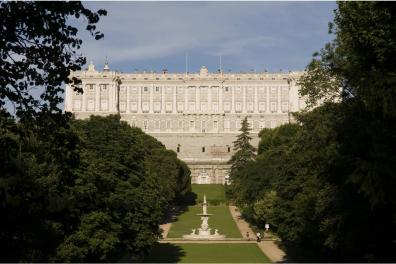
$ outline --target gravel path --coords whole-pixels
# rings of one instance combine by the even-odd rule
[[[268,240],[263,240],[262,242],[256,243],[259,247],[268,258],[273,262],[283,262],[288,261],[285,259],[286,255],[285,252],[280,249],[275,243],[274,241]],[[253,231],[250,227],[248,223],[242,218],[240,213],[236,206],[231,206],[230,204],[229,208],[230,212],[238,227],[242,235],[245,239],[247,239],[247,235],[246,237],[247,231],[249,234],[249,238],[255,240],[256,238],[255,234]]]
[[[163,230],[162,234],[162,238],[165,239],[166,239],[172,224],[173,223],[170,222],[160,225],[160,228]]]

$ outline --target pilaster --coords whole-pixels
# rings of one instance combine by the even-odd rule
[[[278,86],[277,91],[277,111],[278,113],[282,113],[281,106],[281,92],[282,86]]]
[[[154,107],[153,100],[153,95],[154,89],[154,85],[150,85],[152,86],[147,88],[149,88],[150,96],[150,106],[149,113],[153,113],[154,112],[153,105]]]
[[[137,88],[138,92],[138,100],[137,113],[140,113],[138,114],[142,113],[142,91],[143,87],[142,86],[138,86]],[[132,102],[128,102],[129,105]]]
[[[266,86],[266,113],[271,113],[270,108],[270,88],[271,90],[270,86]]]
[[[130,100],[130,86],[125,86],[126,92],[126,113],[130,113],[130,102],[129,104]]]
[[[254,86],[254,106],[253,113],[257,113],[255,114],[259,113],[258,108],[258,86]]]
[[[100,111],[100,88],[99,83],[96,83],[95,86],[95,110],[93,111]]]

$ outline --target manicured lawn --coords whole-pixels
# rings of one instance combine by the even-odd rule
[[[211,202],[216,203],[224,203],[226,202],[225,191],[224,185],[218,184],[192,184],[192,192],[196,193],[197,197],[196,201],[200,204],[203,200],[203,196],[206,195],[207,201],[210,205]]]
[[[224,205],[218,206],[208,206],[208,213],[214,215],[210,217],[208,222],[213,234],[214,233],[214,229],[218,229],[220,234],[225,234],[227,238],[242,238],[238,228],[229,211],[228,206]],[[202,206],[189,206],[185,212],[178,216],[177,220],[173,222],[167,237],[170,238],[181,238],[185,234],[189,234],[193,228],[198,229],[202,222],[200,218],[197,214],[202,213]]]
[[[170,244],[157,244],[153,249],[149,256],[145,260],[144,262],[164,263],[164,262],[203,263],[266,263],[270,262],[268,258],[261,251],[256,244],[200,244]]]

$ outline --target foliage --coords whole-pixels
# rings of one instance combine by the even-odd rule
[[[246,116],[241,123],[241,127],[239,131],[242,133],[237,136],[237,139],[233,142],[234,146],[234,151],[236,151],[229,161],[231,167],[229,175],[232,183],[232,185],[227,188],[226,191],[227,196],[235,198],[235,194],[240,192],[241,184],[239,184],[242,176],[239,172],[244,168],[249,167],[248,165],[256,158],[255,149],[250,143],[251,138],[250,134],[251,128]]]
[[[1,247],[5,250],[1,260],[11,261],[49,261],[78,262],[116,261],[125,253],[138,257],[146,253],[156,241],[160,234],[158,227],[171,200],[190,191],[188,168],[158,142],[138,129],[131,127],[116,116],[104,117],[92,117],[88,120],[70,121],[65,118],[63,127],[59,126],[65,115],[58,115],[58,120],[50,122],[56,117],[41,116],[34,124],[47,124],[43,127],[28,125],[29,129],[25,128],[23,122],[17,123],[3,113],[1,120],[1,163],[0,194],[2,199],[0,221],[2,228],[0,234]],[[160,163],[166,159],[167,167]],[[144,145],[148,141],[152,141],[152,145]]]
[[[0,108],[4,107],[7,101],[15,105],[17,116],[25,115],[29,116],[38,111],[54,111],[61,112],[57,105],[63,101],[61,94],[63,90],[62,84],[69,83],[74,85],[78,83],[78,79],[69,79],[68,77],[71,71],[80,70],[87,60],[76,51],[81,47],[82,41],[77,36],[78,29],[70,23],[71,18],[78,19],[84,17],[87,24],[86,29],[98,40],[104,35],[95,29],[101,15],[106,15],[106,10],[100,10],[93,12],[84,7],[82,3],[77,1],[65,2],[42,2],[30,1],[22,2],[5,1],[0,3],[0,22],[1,26],[0,33],[0,54],[2,63],[0,65]],[[36,98],[31,92],[35,90],[40,98]],[[76,87],[77,91],[82,91]]]
[[[238,130],[242,133],[238,135],[236,140],[233,142],[234,146],[234,151],[236,151],[229,161],[231,165],[231,175],[233,175],[233,171],[237,171],[245,166],[249,162],[255,159],[255,152],[254,154],[255,149],[250,143],[251,138],[250,134],[251,128],[246,116],[242,121],[240,130]]]
[[[259,156],[249,167],[239,171],[239,190],[236,201],[241,205],[245,217],[261,227],[268,219],[273,229],[281,238],[292,259],[299,261],[342,261],[346,262],[379,261],[395,261],[396,199],[395,192],[396,180],[394,176],[396,160],[396,116],[394,111],[396,102],[395,70],[396,42],[396,8],[389,3],[371,2],[339,2],[334,21],[330,28],[335,34],[335,40],[321,51],[307,68],[307,72],[299,82],[302,87],[302,95],[307,97],[309,106],[318,106],[311,111],[294,114],[299,126],[287,128],[265,129],[260,134]],[[279,138],[282,130],[291,132]],[[268,192],[277,193],[269,200]],[[340,100],[335,100],[340,90]]]
[[[78,29],[72,25],[82,17],[88,31],[97,39],[104,37],[96,28],[99,17],[107,13],[103,10],[93,12],[83,6],[81,2],[0,2],[1,39],[0,92],[0,231],[1,262],[48,262],[52,261],[75,262],[117,261],[125,253],[137,258],[148,251],[160,235],[158,226],[168,205],[176,198],[184,195],[190,191],[190,172],[185,164],[178,160],[174,152],[167,151],[163,145],[138,129],[130,127],[118,117],[93,117],[84,121],[74,121],[70,113],[62,113],[58,106],[62,100],[63,84],[70,84],[80,93],[79,80],[68,78],[71,71],[80,70],[85,63],[85,58],[77,52],[83,42],[77,36]],[[13,104],[16,110],[14,118],[5,109],[7,103]]]

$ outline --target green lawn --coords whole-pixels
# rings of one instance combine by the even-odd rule
[[[203,200],[203,195],[206,195],[207,201],[209,203],[224,203],[226,202],[225,191],[224,185],[218,184],[192,184],[192,192],[196,193],[197,197],[196,201],[200,204]]]
[[[266,263],[270,262],[268,258],[261,251],[256,244],[200,244],[157,244],[153,249],[148,257],[143,262],[158,263],[170,262],[177,263],[175,262],[192,263]]]
[[[240,238],[242,237],[229,211],[228,206],[221,205],[219,206],[208,206],[208,213],[214,215],[210,217],[208,223],[213,232],[217,228],[220,234],[225,234],[227,238]],[[202,213],[202,207],[198,206],[189,206],[185,212],[178,216],[177,220],[173,222],[167,237],[170,238],[181,238],[185,234],[189,234],[193,228],[199,228],[202,222],[200,218],[197,214]]]

